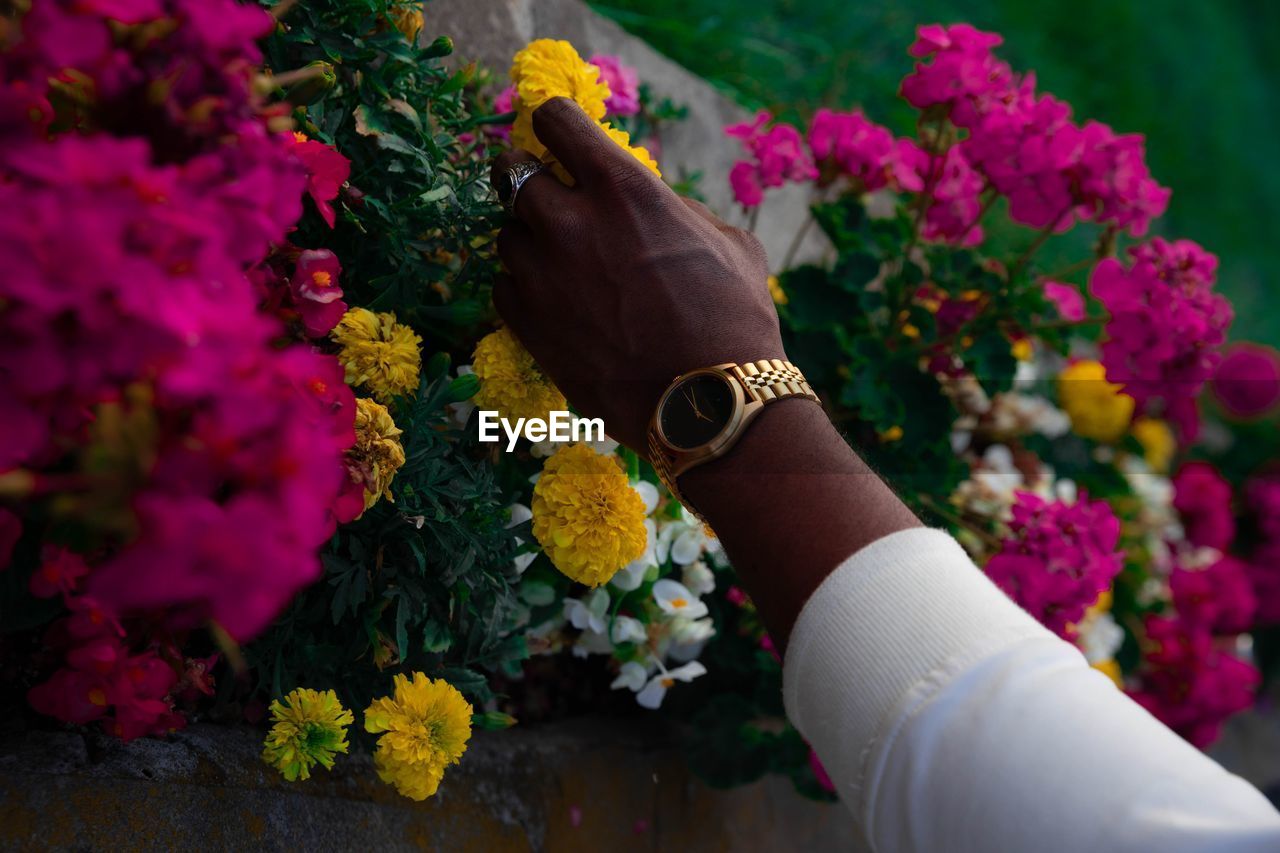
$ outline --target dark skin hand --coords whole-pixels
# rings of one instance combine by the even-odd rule
[[[609,140],[574,102],[555,98],[534,112],[534,132],[575,179],[574,187],[563,186],[548,170],[528,179],[518,194],[515,215],[498,236],[498,253],[511,276],[498,282],[493,295],[498,313],[583,416],[603,418],[608,434],[642,455],[647,455],[647,428],[661,394],[678,374],[721,363],[785,357],[776,311],[767,289],[768,263],[762,246],[752,234],[724,223],[697,202],[679,197],[632,156]],[[866,543],[921,523],[847,445],[817,404],[791,398],[766,407],[726,456],[689,470],[678,481],[685,498],[709,520],[776,642],[783,645],[805,601],[832,569]],[[518,161],[535,159],[518,150],[501,154],[493,164],[495,178]]]

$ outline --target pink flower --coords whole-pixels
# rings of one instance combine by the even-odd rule
[[[982,176],[972,169],[959,147],[953,147],[941,158],[934,158],[931,167],[932,181],[926,180],[925,187],[932,197],[926,211],[922,233],[925,239],[963,246],[979,245],[984,240],[984,231],[977,223],[981,206],[980,196],[985,186]]]
[[[932,57],[930,64],[916,63],[915,70],[902,81],[901,94],[910,103],[922,111],[936,106],[943,108],[953,123],[966,128],[973,126],[988,109],[988,103],[1006,99],[1015,82],[1009,66],[995,58],[990,49],[1003,41],[999,35],[979,31],[965,23],[951,26],[929,25],[918,28],[918,40],[908,49],[911,55],[920,58]]]
[[[1258,600],[1250,583],[1248,566],[1236,558],[1224,556],[1206,567],[1192,569],[1182,566],[1175,567],[1169,578],[1174,605],[1180,616],[1192,623],[1219,634],[1236,634],[1252,628]]]
[[[69,595],[75,591],[81,578],[90,570],[81,556],[65,548],[45,545],[41,555],[42,559],[41,566],[30,578],[29,587],[32,594],[42,598],[50,598],[60,594]]]
[[[331,204],[350,175],[350,161],[334,149],[316,140],[307,139],[299,134],[292,139],[291,150],[305,168],[307,176],[307,191],[324,221],[333,229],[335,223],[335,212]]]
[[[1143,663],[1136,686],[1128,692],[1131,698],[1180,735],[1199,748],[1205,748],[1217,739],[1224,721],[1230,716],[1250,706],[1260,680],[1259,672],[1247,663],[1218,648],[1208,631],[1181,619],[1149,615],[1145,621],[1146,637],[1143,643]]]
[[[1083,296],[1075,286],[1069,284],[1046,280],[1043,285],[1043,291],[1046,298],[1054,307],[1060,317],[1069,322],[1081,322],[1085,316],[1085,305]]]
[[[1194,399],[1215,370],[1220,358],[1217,348],[1222,344],[1233,314],[1228,300],[1212,291],[1217,259],[1192,242],[1184,240],[1170,243],[1158,238],[1131,249],[1132,263],[1127,269],[1117,259],[1104,259],[1095,268],[1088,288],[1110,313],[1102,355],[1109,379],[1123,384],[1125,392],[1135,398],[1140,413],[1151,413],[1159,400],[1163,405],[1163,415],[1176,423],[1185,438],[1193,438],[1199,426]]]
[[[1239,418],[1251,418],[1267,413],[1280,399],[1280,355],[1274,348],[1248,343],[1240,343],[1227,350],[1213,377],[1211,389],[1215,397],[1230,414]]]
[[[1232,507],[1232,487],[1210,463],[1196,461],[1184,464],[1173,478],[1174,494],[1173,505],[1180,513],[1187,540],[1193,545],[1225,551],[1234,539],[1236,530]]]
[[[313,337],[322,337],[334,328],[349,307],[342,299],[343,291],[339,283],[341,267],[337,257],[328,249],[303,250],[299,256],[293,276],[290,281],[290,290],[307,334]]]
[[[859,109],[849,113],[838,113],[824,108],[818,110],[811,122],[808,134],[808,143],[814,159],[820,164],[850,178],[859,191],[873,192],[891,184],[898,188],[919,191],[923,184],[918,173],[903,161],[902,148],[887,129],[869,121]]]
[[[514,102],[517,88],[513,85],[509,85],[495,96],[493,104],[493,113],[498,114],[504,114],[515,110]],[[499,138],[505,141],[510,139],[511,128],[510,124],[490,124],[484,126],[484,133]]]
[[[636,71],[633,67],[623,64],[618,56],[596,54],[588,61],[600,69],[600,79],[610,88],[610,96],[605,103],[607,116],[628,116],[637,114],[640,110],[639,89],[639,79]]]
[[[1030,493],[1018,492],[1012,510],[1009,532],[1000,552],[989,560],[985,570],[989,577],[1017,603],[1049,628],[1065,638],[1073,636],[1072,626],[1082,618],[1086,609],[1107,589],[1123,565],[1123,553],[1117,550],[1120,531],[1119,521],[1104,501],[1091,502],[1083,493],[1074,505],[1061,501],[1050,502]]]
[[[747,208],[761,204],[764,189],[782,186],[786,182],[802,182],[815,179],[818,173],[798,130],[790,125],[778,124],[766,129],[771,117],[768,112],[760,111],[753,122],[734,125],[725,128],[726,135],[742,140],[743,145],[751,159],[735,163],[729,176],[737,200]]]
[[[1248,483],[1245,490],[1248,506],[1254,518],[1258,534],[1265,540],[1273,540],[1280,541],[1280,474],[1273,473],[1255,478]]]
[[[1274,539],[1264,543],[1251,557],[1249,564],[1249,575],[1258,605],[1256,620],[1259,625],[1272,626],[1280,623],[1280,539]]]

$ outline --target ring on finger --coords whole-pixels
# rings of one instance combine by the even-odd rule
[[[499,177],[495,190],[499,201],[507,212],[514,215],[516,202],[521,187],[531,178],[546,168],[544,164],[536,161],[520,161],[504,171]]]

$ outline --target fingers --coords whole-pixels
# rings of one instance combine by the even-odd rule
[[[718,217],[703,203],[688,197],[680,196],[680,200],[693,212],[714,226],[718,229],[723,229],[729,226]]]
[[[535,288],[541,266],[541,246],[529,225],[519,221],[509,221],[499,233],[496,242],[499,257],[506,270],[522,288]]]
[[[516,195],[513,213],[525,223],[535,224],[552,219],[553,214],[564,209],[566,202],[572,197],[572,191],[559,182],[548,169],[528,178],[523,184]],[[491,171],[491,185],[496,188],[502,185],[506,171],[521,162],[539,162],[532,154],[520,148],[503,152],[495,158]]]
[[[605,182],[648,172],[632,155],[613,142],[581,108],[578,104],[568,98],[553,98],[534,111],[533,122],[535,134],[577,181],[586,183]]]

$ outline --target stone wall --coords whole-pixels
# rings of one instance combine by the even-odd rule
[[[287,783],[259,760],[262,732],[198,724],[164,741],[145,739],[124,745],[113,739],[69,733],[32,733],[0,743],[0,850],[275,850],[314,853],[339,850],[447,850],[453,853],[519,851],[623,851],[660,850],[838,851],[850,849],[849,818],[840,806],[813,803],[798,796],[786,780],[772,779],[731,791],[715,791],[691,778],[680,756],[660,727],[599,721],[575,721],[548,727],[477,733],[462,763],[449,771],[436,797],[419,804],[406,799],[378,780],[366,755],[353,755],[306,781]]]
[[[699,187],[711,209],[735,225],[747,226],[747,217],[734,201],[726,179],[731,165],[740,155],[740,144],[722,134],[723,127],[752,117],[704,81],[585,6],[580,0],[427,0],[424,40],[448,34],[455,43],[455,61],[479,61],[505,80],[514,53],[534,38],[546,37],[570,40],[586,58],[595,53],[615,54],[638,69],[641,81],[650,85],[656,95],[688,107],[689,118],[662,130],[661,166],[669,178],[701,172]],[[763,241],[774,269],[781,268],[791,243],[808,215],[808,189],[791,185],[769,192],[758,216],[757,236]],[[795,256],[804,259],[816,257],[824,247],[820,237],[811,233]]]

